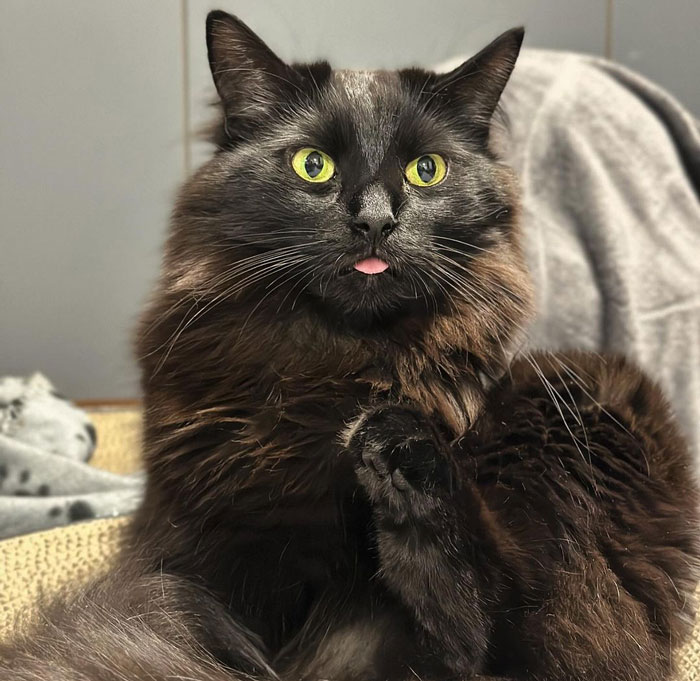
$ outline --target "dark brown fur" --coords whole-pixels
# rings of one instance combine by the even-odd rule
[[[217,134],[221,150],[190,182],[178,203],[159,286],[140,327],[138,348],[143,374],[148,490],[117,569],[87,590],[49,608],[42,623],[5,648],[0,678],[115,681],[129,679],[216,681],[246,677],[354,681],[498,677],[526,681],[661,681],[671,678],[671,651],[688,632],[698,556],[697,494],[688,454],[659,389],[624,359],[579,353],[511,358],[530,311],[529,284],[520,249],[513,177],[487,150],[485,131],[521,41],[515,32],[443,80],[416,70],[373,77],[368,91],[389,110],[395,97],[428,95],[417,135],[437,134],[429,107],[472,107],[472,116],[455,115],[445,131],[455,158],[453,179],[475,202],[460,219],[474,228],[464,281],[478,293],[426,291],[423,302],[397,303],[403,264],[391,289],[305,293],[297,306],[257,281],[225,294],[230,263],[257,253],[254,245],[226,232],[230,223],[255,224],[256,213],[232,184],[231,161],[258,135],[271,100],[270,82],[292,83],[297,97],[320,98],[329,111],[352,91],[335,85],[328,66],[285,67],[237,21],[216,13],[210,21],[210,53],[226,121]],[[249,76],[231,76],[220,40],[246,51]],[[458,177],[460,152],[473,171],[489,181],[485,189]],[[270,193],[261,211],[268,227],[286,213]],[[420,223],[413,227],[407,205],[406,242],[420,243]],[[441,221],[439,205],[430,202],[417,211]],[[253,93],[257,117],[239,103],[243,93]],[[360,128],[367,119],[341,120],[336,129]],[[469,75],[471,90],[450,92]],[[367,182],[347,171],[345,185]],[[383,136],[380,119],[372,134]]]

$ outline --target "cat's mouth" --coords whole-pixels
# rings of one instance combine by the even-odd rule
[[[376,275],[384,274],[385,276],[396,275],[395,265],[385,256],[374,253],[366,253],[361,255],[357,254],[353,256],[346,257],[344,263],[337,269],[337,275],[343,278],[349,275],[354,275],[366,280],[371,279],[382,279]]]
[[[389,267],[389,264],[385,261],[377,257],[368,257],[357,262],[353,265],[353,269],[366,275],[376,275],[386,271]]]

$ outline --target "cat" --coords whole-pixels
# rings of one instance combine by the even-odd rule
[[[532,311],[532,291],[520,245],[518,188],[512,172],[491,150],[492,119],[519,53],[524,31],[509,30],[450,74],[416,69],[370,72],[332,71],[327,63],[287,66],[241,21],[219,10],[207,16],[207,50],[223,113],[213,135],[217,152],[185,185],[175,208],[160,280],[139,327],[137,348],[142,374],[147,491],[119,561],[108,577],[47,607],[38,625],[4,647],[0,679],[137,679],[390,681],[495,678],[523,681],[659,681],[672,678],[672,651],[690,630],[698,562],[698,493],[688,452],[660,389],[624,358],[586,353],[520,355],[517,351]]]

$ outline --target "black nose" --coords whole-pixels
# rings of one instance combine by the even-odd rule
[[[356,233],[360,234],[366,238],[372,243],[376,243],[382,239],[387,237],[396,228],[396,221],[390,216],[385,216],[375,219],[370,219],[358,217],[352,223],[352,228]]]

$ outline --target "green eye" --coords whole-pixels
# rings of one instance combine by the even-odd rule
[[[294,170],[300,177],[309,182],[318,183],[326,182],[332,178],[335,172],[335,165],[332,159],[322,151],[311,148],[303,148],[296,152],[292,159],[292,166]]]
[[[439,154],[428,154],[417,158],[412,161],[406,166],[405,173],[406,177],[410,183],[417,186],[426,187],[432,186],[437,184],[443,180],[447,173],[447,166],[445,161]]]

